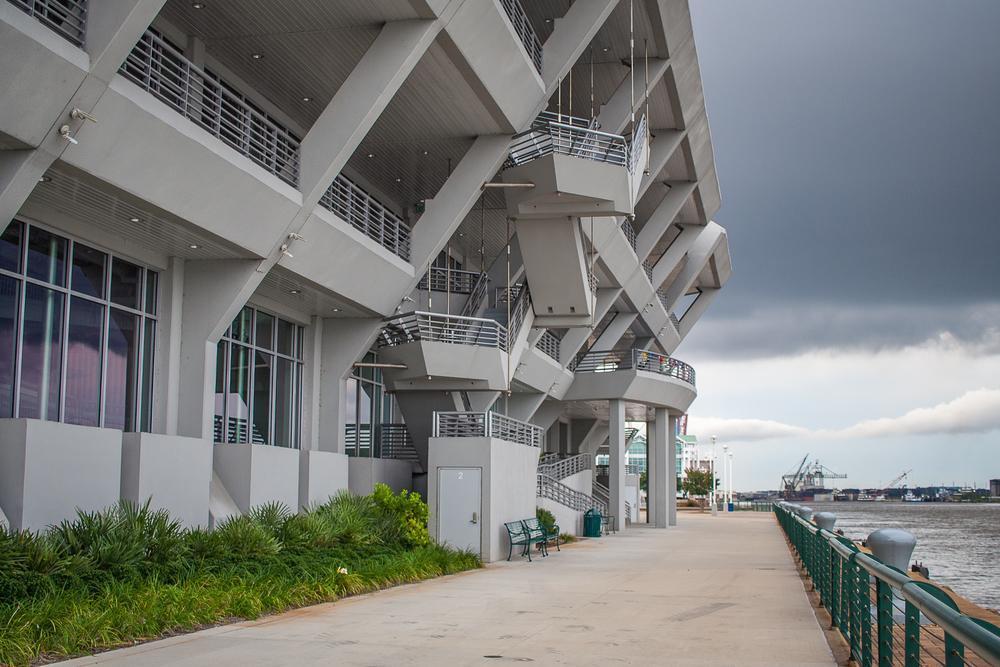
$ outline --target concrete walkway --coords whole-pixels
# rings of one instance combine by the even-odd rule
[[[572,665],[623,664],[676,665],[835,665],[834,659],[820,630],[786,546],[771,515],[751,513],[721,516],[681,513],[678,526],[664,531],[641,527],[613,536],[572,545],[546,559],[498,564],[485,569],[290,612],[254,622],[239,623],[78,660],[69,664],[158,665],[375,665],[483,665],[514,661]]]

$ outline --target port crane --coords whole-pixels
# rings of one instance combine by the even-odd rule
[[[782,486],[783,494],[786,499],[790,499],[793,494],[800,488],[804,475],[804,471],[809,454],[807,453],[803,458],[794,473],[786,474],[782,476]]]
[[[887,484],[882,490],[887,491],[890,489],[894,488],[908,476],[912,472],[912,468],[904,471],[899,475]]]
[[[825,480],[830,479],[843,479],[848,478],[846,474],[837,473],[823,465],[817,460],[807,465],[809,455],[807,454],[800,463],[794,473],[787,474],[782,476],[782,488],[784,497],[789,500],[796,494],[809,489],[825,489]]]

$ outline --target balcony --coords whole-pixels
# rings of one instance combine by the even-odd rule
[[[479,272],[468,271],[436,267],[431,267],[418,284],[418,289],[452,293],[457,294],[472,294],[476,287],[481,275]]]
[[[602,132],[597,129],[596,121],[544,111],[537,117],[528,130],[514,136],[505,168],[520,166],[542,157],[556,153],[624,167],[630,164],[629,148],[624,136]]]
[[[402,219],[345,176],[339,174],[321,198],[320,205],[341,217],[358,230],[404,260],[409,261],[410,253],[411,231]]]
[[[392,347],[420,341],[428,341],[461,345],[470,345],[507,350],[508,339],[506,327],[495,320],[482,318],[439,314],[423,311],[414,312],[388,319],[378,341],[378,347]]]
[[[453,437],[489,437],[540,448],[544,440],[544,428],[494,412],[442,412],[434,411],[433,416],[433,424],[432,437],[438,438]]]
[[[561,340],[549,330],[545,330],[536,342],[535,347],[544,354],[557,362],[560,360],[560,354]]]
[[[501,4],[506,12],[530,59],[538,72],[542,73],[542,45],[519,0],[501,0]]]
[[[632,350],[587,352],[579,357],[572,366],[574,373],[590,372],[599,373],[630,369],[656,373],[675,378],[693,386],[695,385],[695,371],[689,364],[663,354],[647,350],[631,349]]]
[[[50,29],[78,47],[83,47],[85,40],[87,9],[87,0],[8,0],[12,5],[33,17]]]
[[[154,30],[149,29],[140,39],[120,69],[119,73],[222,141],[290,185],[297,186],[299,171],[299,139],[214,73],[199,68],[185,58],[182,52]]]
[[[575,373],[573,383],[566,395],[564,400],[606,400],[621,399],[654,407],[663,407],[678,411],[686,411],[696,396],[695,371],[690,365],[666,355],[647,350],[629,349],[625,350],[592,351],[579,356],[570,367]]]

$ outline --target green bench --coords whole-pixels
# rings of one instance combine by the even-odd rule
[[[505,527],[508,533],[509,541],[509,551],[507,561],[511,560],[514,545],[523,547],[521,555],[527,555],[530,563],[531,559],[531,545],[539,544],[544,558],[547,554],[547,542],[555,535],[557,550],[561,550],[558,543],[559,528],[555,526],[552,533],[546,531],[536,518],[504,523]]]

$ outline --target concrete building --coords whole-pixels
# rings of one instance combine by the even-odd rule
[[[711,220],[720,200],[687,0],[409,0],[358,1],[0,0],[0,518],[17,528],[36,529],[125,498],[166,508],[188,525],[211,525],[269,500],[300,508],[344,489],[364,494],[380,481],[427,494],[434,536],[494,558],[505,536],[502,522],[530,516],[540,497],[577,513],[591,506],[626,516],[625,420],[648,422],[652,518],[663,528],[673,521],[674,450],[667,438],[696,395],[694,369],[671,355],[730,277],[727,232]],[[610,454],[606,487],[564,482],[593,466],[594,453],[606,441]]]
[[[990,495],[992,497],[1000,497],[1000,479],[992,479],[989,481]]]

